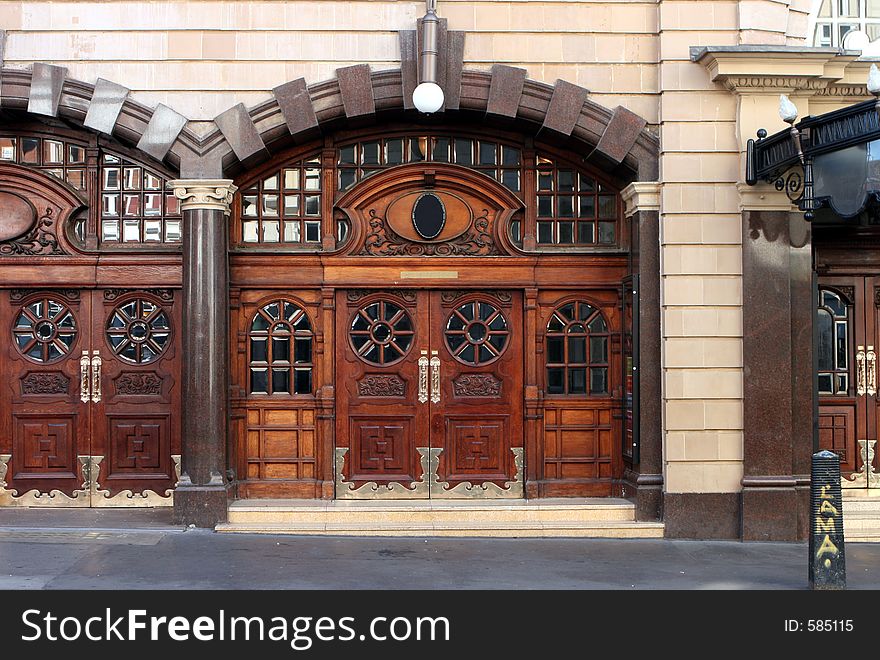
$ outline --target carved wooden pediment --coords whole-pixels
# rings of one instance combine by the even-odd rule
[[[47,174],[34,169],[9,163],[0,163],[0,253],[0,257],[17,256],[23,257],[70,254],[75,252],[65,236],[65,224],[72,214],[83,206],[82,200],[68,185]]]
[[[365,256],[477,256],[518,254],[510,239],[508,229],[511,219],[523,209],[521,201],[498,182],[482,173],[462,166],[437,163],[414,163],[389,169],[367,178],[340,199],[337,208],[349,218],[353,235],[342,250],[342,254]]]

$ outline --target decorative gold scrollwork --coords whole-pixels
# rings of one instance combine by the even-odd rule
[[[90,390],[90,366],[91,362],[87,350],[83,350],[80,362],[80,377],[81,393],[80,398],[83,403],[88,403],[91,397]]]
[[[101,400],[101,376],[102,360],[98,350],[94,350],[91,360],[91,370],[92,374],[91,387],[91,401],[98,404]]]
[[[865,396],[867,387],[866,362],[866,354],[863,346],[857,346],[856,358],[857,384],[856,390],[857,396]]]
[[[462,482],[451,488],[447,482],[440,481],[436,473],[441,450],[437,450],[437,455],[433,456],[434,462],[432,473],[431,499],[507,499],[524,498],[523,447],[511,447],[516,470],[514,481],[506,482],[503,487],[491,482],[478,483]]]
[[[374,482],[368,482],[356,488],[353,483],[346,481],[343,473],[348,447],[337,447],[335,464],[336,470],[335,489],[337,499],[423,499],[428,497],[429,489],[429,483],[426,479],[431,473],[430,467],[429,448],[425,447],[415,447],[419,453],[422,472],[420,480],[411,482],[409,486],[396,482],[381,484]]]
[[[876,364],[877,358],[874,350],[874,346],[869,345],[866,352],[865,357],[866,385],[866,392],[868,396],[875,396],[877,392],[877,383]]]
[[[874,469],[873,463],[875,455],[876,440],[858,440],[861,460],[862,464],[858,472],[854,473],[848,478],[845,477],[841,479],[842,488],[848,489],[859,488],[880,488],[880,475]]]
[[[440,372],[441,362],[435,351],[430,360],[431,372],[431,394],[430,399],[432,403],[439,403],[441,399]]]
[[[426,355],[427,351],[422,351],[423,356],[418,359],[419,373],[418,398],[419,403],[426,403],[428,400],[428,372],[429,360]]]

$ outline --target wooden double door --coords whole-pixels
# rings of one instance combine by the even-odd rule
[[[178,478],[180,446],[180,385],[179,316],[172,290],[71,289],[35,290],[0,290],[0,318],[7,336],[0,360],[4,377],[0,390],[0,504],[18,506],[150,506],[171,504],[170,493]]]
[[[523,497],[523,341],[522,296],[520,291],[465,291],[380,289],[337,291],[337,348],[336,497],[346,499]]]
[[[832,450],[840,456],[844,487],[878,489],[880,485],[877,451],[880,396],[878,392],[878,354],[880,350],[880,276],[854,276],[836,275],[819,278],[816,320],[818,340],[817,347],[819,410],[819,448]]]

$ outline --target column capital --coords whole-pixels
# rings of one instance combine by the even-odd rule
[[[232,180],[226,179],[179,179],[170,181],[176,198],[180,200],[181,211],[201,209],[219,210],[228,216],[233,196],[237,189]]]
[[[624,188],[621,192],[621,197],[624,203],[625,209],[625,217],[629,217],[637,212],[644,211],[659,211],[660,207],[660,182],[633,182]]]

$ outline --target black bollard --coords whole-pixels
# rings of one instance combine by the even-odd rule
[[[812,455],[810,532],[809,549],[809,579],[811,590],[838,590],[846,588],[846,570],[839,456],[832,452],[825,450]]]

